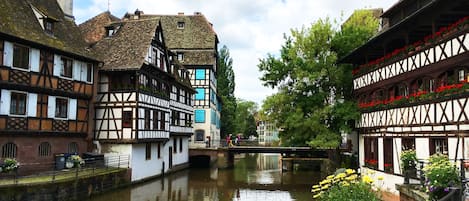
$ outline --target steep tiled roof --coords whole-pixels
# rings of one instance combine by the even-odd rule
[[[94,45],[93,49],[99,57],[104,63],[102,70],[125,70],[140,69],[144,62],[145,57],[151,44],[152,39],[155,34],[159,19],[155,18],[147,19],[124,21],[120,22],[120,28],[113,36],[104,38]]]
[[[96,42],[100,40],[104,37],[106,36],[106,31],[105,26],[113,22],[121,21],[120,20],[120,19],[111,14],[108,10],[94,17],[79,25],[79,27],[81,31],[84,36],[85,41],[90,44],[96,43]]]
[[[61,9],[55,0],[0,0],[0,34],[32,42],[32,43],[50,47],[70,54],[85,57],[90,59],[94,58],[86,48],[87,46],[83,39],[77,26],[73,21],[65,19]],[[33,11],[33,7],[49,18],[56,21],[53,26],[53,35],[48,34],[43,30]]]

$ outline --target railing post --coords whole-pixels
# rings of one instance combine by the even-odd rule
[[[118,157],[118,168],[120,168],[120,154]]]
[[[465,167],[464,160],[462,157],[460,160],[460,166],[461,182],[461,186],[460,195],[459,193],[461,199],[465,200],[466,192],[466,181],[467,183],[465,176]]]
[[[425,186],[425,178],[423,170],[424,166],[424,162],[423,161],[419,161],[420,165],[420,183],[423,189]]]
[[[128,154],[127,159],[127,168],[130,168],[130,157]]]
[[[77,182],[78,178],[78,169],[80,168],[76,167],[75,170],[76,168],[75,175],[75,179]]]

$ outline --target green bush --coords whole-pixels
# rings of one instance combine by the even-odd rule
[[[449,191],[449,187],[456,187],[460,186],[461,181],[460,180],[456,166],[450,161],[446,155],[439,154],[435,154],[429,157],[429,164],[423,169],[427,179],[426,184],[427,190],[429,194],[431,199],[437,199],[441,198],[446,195]]]
[[[347,186],[343,186],[337,185],[332,187],[320,200],[331,201],[348,201],[346,200],[353,201],[378,201],[380,200],[378,196],[375,192],[372,191],[371,186],[371,185],[364,182],[359,182]]]
[[[415,169],[416,168],[417,160],[416,154],[415,150],[404,150],[406,151],[402,151],[400,158],[402,167],[404,171],[407,170]]]

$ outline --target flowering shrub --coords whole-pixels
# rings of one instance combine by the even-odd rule
[[[9,172],[15,170],[19,167],[19,164],[15,159],[7,158],[4,161],[4,162],[3,166],[0,166],[0,172]]]
[[[451,24],[446,27],[441,27],[438,31],[433,34],[424,37],[422,41],[417,41],[410,45],[395,49],[393,52],[387,54],[382,57],[359,66],[359,67],[352,70],[352,74],[354,75],[365,72],[370,69],[371,69],[384,62],[404,54],[409,53],[422,47],[426,45],[429,45],[440,40],[444,38],[445,35],[460,30],[464,29],[465,25],[469,24],[469,16],[466,16]]]
[[[449,161],[448,157],[445,155],[439,154],[435,154],[430,156],[429,163],[423,170],[425,173],[427,179],[426,184],[427,190],[429,194],[432,199],[437,199],[441,198],[449,192],[449,187],[459,186],[461,182],[458,175],[458,171],[453,163]]]
[[[374,181],[369,175],[365,175],[361,177],[354,170],[350,169],[347,169],[343,172],[332,175],[327,176],[324,180],[313,186],[311,191],[314,195],[313,196],[314,199],[335,201],[338,200],[359,200],[376,201],[380,200],[378,194],[376,193],[377,189],[373,189],[372,185]],[[377,179],[382,180],[382,177]]]
[[[367,166],[367,167],[376,169],[378,165],[378,161],[374,159],[365,159],[365,166]]]
[[[85,163],[83,159],[78,155],[72,155],[72,157],[71,155],[69,159],[74,165],[74,167],[79,167]]]
[[[415,150],[403,150],[400,157],[401,165],[404,171],[407,170],[411,170],[416,168],[417,160],[416,154]]]

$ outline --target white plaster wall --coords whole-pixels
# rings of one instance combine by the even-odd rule
[[[455,159],[456,155],[456,149],[458,150],[457,155],[457,159],[461,159],[462,157],[462,150],[464,145],[463,142],[462,138],[459,139],[459,143],[458,142],[458,138],[456,137],[451,137],[449,138],[448,139],[448,154],[450,159]],[[458,145],[458,143],[459,144],[459,148]]]
[[[393,141],[393,165],[394,173],[399,174],[400,174],[400,155],[401,155],[402,145],[401,138],[394,138]]]
[[[167,143],[170,143],[170,145],[173,145],[173,142],[176,138],[177,148],[176,153],[172,153],[173,155],[173,166],[182,164],[187,163],[189,162],[189,158],[188,147],[189,138],[188,137],[171,137],[170,141]],[[180,150],[179,145],[179,140],[182,138],[183,140],[183,148],[182,152],[178,151]]]
[[[131,161],[132,155],[132,148],[130,144],[101,144],[101,150],[105,157],[111,157],[112,159],[110,166],[114,166],[117,167],[118,165],[116,161],[115,163],[115,157],[121,156],[125,156],[128,157],[129,166],[132,167],[132,159]],[[127,165],[127,163],[123,164],[124,162],[120,165]]]
[[[383,138],[381,137],[379,138],[378,139],[378,169],[380,170],[384,170],[384,153]]]
[[[464,154],[466,159],[469,158],[469,138],[465,138],[464,141],[465,146],[463,148]]]
[[[401,184],[404,182],[404,178],[400,176],[389,174],[383,172],[377,171],[363,167],[362,166],[361,171],[362,175],[369,175],[374,181],[374,186],[381,189],[381,190],[390,192],[394,194],[400,193],[396,190],[395,185],[397,184]],[[382,176],[384,179],[380,181],[377,177]]]
[[[160,175],[162,172],[162,166],[165,154],[162,151],[161,155],[161,159],[157,157],[157,143],[151,143],[151,159],[146,161],[145,156],[145,144],[132,144],[132,175],[131,182],[136,181],[150,177]]]
[[[429,139],[427,138],[415,138],[415,143],[417,159],[428,159],[429,155]]]
[[[366,164],[364,162],[365,158],[364,143],[364,137],[361,135],[360,134],[359,141],[359,162],[360,164],[358,165],[362,166]]]

